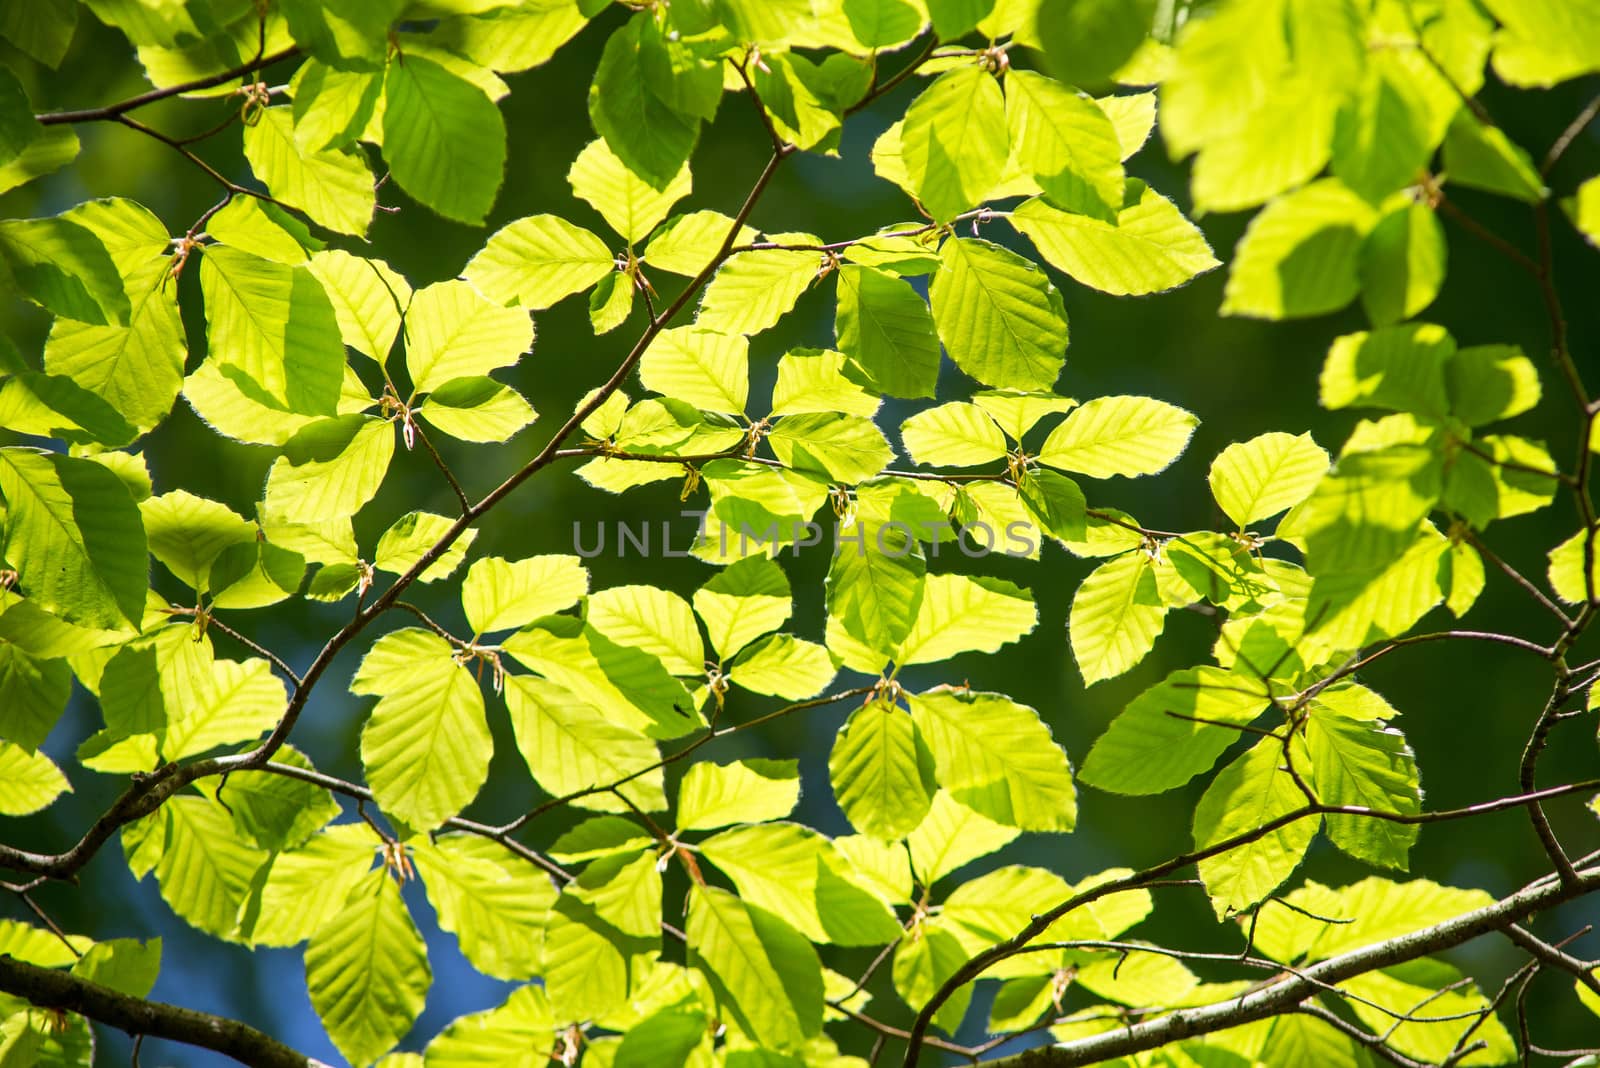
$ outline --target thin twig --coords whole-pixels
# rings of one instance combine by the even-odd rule
[[[34,118],[42,125],[71,124],[98,121],[115,121],[126,112],[176,96],[218,86],[300,54],[299,46],[292,46],[267,56],[257,55],[247,62],[222,72],[164,88],[155,89],[107,106],[86,109],[40,114]]]
[[[1568,149],[1589,125],[1600,113],[1600,94],[1589,101],[1552,144],[1541,163],[1540,173],[1542,177],[1548,175]]]

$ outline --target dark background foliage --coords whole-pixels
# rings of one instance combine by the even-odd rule
[[[1091,503],[1123,508],[1154,528],[1203,529],[1219,522],[1204,477],[1220,448],[1269,430],[1308,431],[1334,449],[1358,417],[1317,407],[1317,376],[1330,340],[1367,325],[1358,308],[1306,322],[1272,323],[1218,318],[1225,268],[1172,293],[1135,299],[1111,297],[1062,280],[1072,337],[1060,391],[1080,397],[1132,391],[1183,405],[1203,420],[1185,457],[1158,478],[1095,485]],[[368,253],[382,256],[418,286],[455,275],[497,226],[545,210],[608,233],[565,181],[570,161],[593,136],[584,97],[614,14],[597,19],[545,66],[507,78],[513,93],[501,103],[511,135],[505,182],[486,229],[446,222],[387,184]],[[1443,642],[1403,651],[1372,667],[1366,680],[1403,712],[1430,808],[1463,805],[1513,789],[1522,743],[1543,699],[1546,668],[1512,649]],[[98,938],[163,936],[163,974],[152,996],[254,1023],[316,1057],[338,1059],[305,999],[300,950],[230,948],[174,919],[149,880],[135,884],[118,850],[105,849],[73,885],[49,885],[36,896],[65,927]],[[1152,655],[1130,674],[1085,691],[1065,640],[1068,603],[1089,567],[1051,544],[1038,564],[992,556],[973,568],[958,557],[931,565],[997,574],[1033,588],[1041,613],[1035,633],[996,655],[968,654],[909,684],[963,677],[1037,707],[1076,762],[1126,701],[1171,670],[1202,660],[1216,630],[1203,614],[1175,613]],[[615,555],[615,522],[649,520],[659,549],[660,520],[679,515],[676,481],[609,496],[556,468],[519,489],[491,518],[474,551],[514,557],[572,550],[575,523],[592,546],[596,524],[608,525],[607,552],[589,563],[596,587],[643,581],[688,593],[712,572],[697,560]],[[538,341],[512,380],[545,417],[505,447],[439,443],[475,497],[530,457],[583,393],[603,380],[643,326],[641,307],[623,328],[596,340],[579,299],[537,315]],[[917,90],[908,85],[847,123],[840,158],[795,157],[751,219],[757,228],[810,231],[837,241],[916,214],[903,193],[871,172],[869,147]],[[91,196],[120,195],[138,199],[181,234],[218,196],[210,179],[154,141],[110,123],[79,128],[84,150],[76,165],[0,198],[0,218],[52,214]],[[1078,833],[1068,837],[1025,834],[997,859],[1047,866],[1075,879],[1113,865],[1148,865],[1187,848],[1199,781],[1183,792],[1130,800],[1083,789]],[[1421,318],[1445,324],[1461,344],[1517,342],[1538,362],[1549,395],[1559,386],[1547,359],[1549,326],[1532,282],[1492,249],[1448,222],[1449,274],[1441,297]],[[1548,866],[1522,811],[1424,828],[1412,866],[1442,882],[1506,893]],[[274,451],[219,439],[180,401],[174,415],[142,443],[159,493],[181,486],[248,512]],[[16,61],[39,108],[101,105],[147,88],[125,39],[86,18],[59,72]],[[694,195],[676,210],[734,210],[768,154],[754,111],[730,96],[696,149]],[[829,708],[781,721],[744,750],[709,754],[799,756],[806,779],[802,818],[830,833],[847,830],[826,783],[826,753],[845,709]],[[367,703],[342,690],[366,642],[345,653],[298,726],[295,742],[334,774],[358,776],[357,737]],[[415,885],[407,896],[427,935],[436,981],[415,1034],[430,1036],[454,1016],[498,1004],[509,986],[475,973],[429,920],[429,907]],[[1600,369],[1600,267],[1570,228],[1556,227],[1555,264],[1579,367]],[[1540,155],[1593,91],[1585,79],[1536,95],[1489,84],[1481,99],[1514,140]],[[77,769],[70,794],[41,817],[0,821],[0,840],[23,847],[64,849],[117,793],[118,780]],[[379,498],[356,522],[364,549],[404,510],[452,511],[449,492],[420,453],[398,457]],[[294,600],[243,621],[257,639],[302,667],[351,609]],[[771,384],[777,357],[792,346],[832,344],[832,283],[823,284],[752,345],[754,398]],[[1577,525],[1567,505],[1496,524],[1489,543],[1523,572],[1542,576],[1545,553]],[[525,810],[536,794],[500,713],[492,777],[467,816],[502,820]],[[1195,949],[1218,937],[1203,893],[1168,889],[1140,936]],[[1570,1014],[1569,978],[1550,973],[1534,984],[1530,1019],[1546,1045],[1592,1043],[1594,1022]],[[1494,574],[1475,611],[1495,629],[1548,641],[1551,623]],[[782,557],[798,596],[797,633],[820,635],[825,546]],[[1532,212],[1518,202],[1461,192],[1457,206],[1519,246],[1532,249]],[[1550,782],[1592,774],[1597,750],[1586,726],[1558,727],[1543,769]],[[179,136],[208,128],[234,103],[178,100],[141,113],[155,127]],[[0,328],[37,360],[49,322],[40,309],[0,294]],[[1186,175],[1168,161],[1157,134],[1128,167],[1185,207]],[[1550,176],[1558,194],[1600,169],[1600,141],[1591,127]],[[1507,429],[1547,442],[1558,459],[1571,455],[1576,421],[1551,421],[1547,404]],[[1600,828],[1576,800],[1551,806],[1556,829],[1579,854],[1600,845]],[[94,729],[94,708],[82,693],[45,748],[61,761]],[[1486,937],[1463,949],[1490,990],[1518,961],[1509,945]],[[1369,874],[1319,839],[1303,874],[1337,886]],[[201,146],[201,154],[231,178],[249,183],[236,126]],[[193,369],[204,350],[198,277],[180,280]],[[1225,263],[1249,216],[1225,215],[1197,219]],[[143,1064],[198,1066],[222,1061],[202,1051],[147,1042]],[[459,605],[448,582],[413,596],[447,625],[459,621]],[[102,1033],[101,1063],[127,1064],[127,1039]],[[940,399],[956,399],[973,385],[946,361]],[[1600,918],[1582,902],[1557,920],[1568,931]],[[894,426],[914,409],[890,400],[882,425]],[[533,830],[546,843],[562,828],[553,813]],[[694,521],[677,518],[675,548],[685,546]],[[24,916],[22,904],[5,897],[0,915]],[[157,588],[177,598],[182,591],[163,574]],[[654,276],[665,296],[681,279]],[[984,236],[1005,241],[1010,232],[996,224]]]

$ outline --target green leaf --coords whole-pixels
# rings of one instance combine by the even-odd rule
[[[44,368],[49,374],[66,377],[105,400],[130,423],[141,429],[153,428],[167,415],[182,385],[186,343],[173,286],[167,286],[168,261],[159,257],[142,263],[125,276],[131,310],[128,326],[84,324],[64,317],[54,320],[44,351]]]
[[[901,44],[915,37],[922,25],[922,16],[916,8],[903,0],[845,0],[842,6],[856,40],[867,49],[877,49]]]
[[[343,342],[383,364],[386,360],[402,324],[402,313],[411,301],[412,289],[405,279],[380,260],[357,257],[341,250],[332,249],[312,254],[309,269],[321,284],[334,309]]]
[[[304,559],[301,555],[263,541],[229,546],[219,553],[206,579],[215,607],[229,609],[245,609],[262,607],[278,603],[297,592],[306,570]]]
[[[1269,705],[1264,683],[1247,676],[1204,666],[1175,672],[1128,704],[1093,745],[1078,775],[1081,781],[1097,788],[1119,794],[1152,794],[1174,789],[1211,768],[1219,756],[1239,739],[1241,733],[1228,727],[1249,725]]]
[[[1383,203],[1389,195],[1405,188],[1429,162],[1438,140],[1431,138],[1428,100],[1402,68],[1376,53],[1360,85],[1339,110],[1335,121],[1331,165],[1332,172],[1350,189],[1375,206]]]
[[[979,204],[999,180],[1009,152],[1004,98],[996,79],[980,66],[968,65],[943,73],[908,106],[901,135],[901,155],[916,197],[938,222],[947,222],[960,213]]]
[[[598,858],[588,866],[568,892],[579,901],[593,908],[597,919],[629,937],[654,941],[658,936],[662,913],[662,879],[654,857],[646,852],[612,855]]]
[[[1042,419],[1051,414],[1068,412],[1078,404],[1074,399],[1047,392],[999,390],[978,391],[973,396],[973,402],[993,419],[1012,441],[1018,442]]]
[[[986,385],[1018,389],[1050,388],[1062,369],[1068,334],[1067,321],[1060,294],[1036,265],[997,245],[975,239],[959,238],[947,240],[940,250],[940,265],[929,292],[940,339],[958,366]]]
[[[278,264],[226,246],[211,246],[203,253],[200,265],[201,284],[205,299],[209,359],[240,391],[259,404],[310,416],[333,415],[338,401],[345,360],[341,334],[333,306],[314,276],[307,269]]]
[[[373,175],[359,155],[338,150],[306,151],[296,139],[291,107],[283,106],[263,109],[244,130],[244,153],[251,167],[276,198],[304,211],[312,220],[330,230],[364,237],[376,203]]]
[[[43,0],[39,4],[9,5],[0,15],[0,35],[17,48],[39,62],[53,69],[58,68],[71,43],[78,18],[78,6],[68,0]]]
[[[480,225],[494,203],[502,181],[506,152],[506,127],[497,105],[482,89],[430,59],[414,54],[389,63],[385,83],[383,119],[383,153],[399,186],[409,194],[447,219]]]
[[[876,702],[855,709],[836,739],[829,761],[830,778],[838,804],[858,832],[888,841],[902,837],[917,827],[928,811],[933,795],[933,760],[911,717],[898,709]]]
[[[939,340],[928,305],[907,282],[886,272],[847,264],[839,272],[836,332],[838,348],[862,367],[878,392],[905,397],[933,397],[939,369]]]
[[[713,648],[721,659],[727,660],[754,639],[778,628],[788,619],[792,609],[792,595],[788,579],[780,566],[765,557],[750,557],[731,565],[708,580],[693,596],[693,607],[704,623]]]
[[[421,1068],[467,1068],[487,1064],[505,1065],[509,1068],[541,1068],[549,1061],[555,1037],[555,1019],[542,986],[530,984],[514,989],[505,1002],[495,1008],[458,1017],[448,1025],[429,1043]]]
[[[1451,124],[1445,138],[1443,149],[1444,168],[1451,184],[1485,191],[1536,204],[1542,201],[1548,193],[1538,169],[1525,149],[1510,140],[1499,127],[1483,125],[1464,108]]]
[[[402,0],[387,0],[359,5],[326,5],[298,0],[287,0],[281,5],[293,36],[318,57],[337,66],[364,68],[383,65],[384,45],[388,37],[391,25],[403,4]]]
[[[682,684],[674,679],[659,659],[643,650],[618,644],[578,619],[548,615],[502,641],[501,648],[614,721],[657,738],[679,737],[698,726],[699,717]]]
[[[705,670],[704,650],[690,604],[678,594],[647,585],[628,585],[595,592],[588,598],[586,619],[590,626],[619,644],[639,649],[656,657],[673,675],[700,676]]]
[[[909,698],[913,720],[934,758],[938,781],[956,800],[996,822],[1024,830],[1069,832],[1076,823],[1076,799],[1068,760],[1035,710],[998,694],[946,691],[930,691]]]
[[[406,359],[415,392],[426,393],[458,377],[488,374],[491,370],[513,364],[533,345],[534,328],[526,312],[492,303],[467,282],[445,281],[417,291],[406,313],[407,350]]]
[[[612,228],[631,244],[642,240],[665,218],[675,203],[691,192],[691,175],[686,163],[664,187],[657,188],[633,172],[612,150],[603,138],[590,143],[575,159],[568,173],[568,179],[576,196],[590,204]],[[720,246],[720,241],[711,247],[711,254]]]
[[[1048,533],[1070,548],[1083,543],[1088,533],[1086,502],[1080,487],[1072,480],[1053,471],[1040,469],[1028,472],[1019,487],[1020,495],[1026,514]],[[1007,528],[1008,540],[1015,536],[1009,522]]]
[[[1166,609],[1161,600],[1152,563],[1143,552],[1134,551],[1115,557],[1098,567],[1083,581],[1074,597],[1069,618],[1069,633],[1073,653],[1086,685],[1125,673],[1146,656],[1163,627]]]
[[[574,800],[576,806],[604,811],[627,811],[624,800],[604,791],[607,786],[627,780],[618,788],[627,800],[645,811],[660,811],[666,807],[658,748],[643,733],[608,720],[595,708],[554,683],[524,676],[507,677],[505,695],[518,748],[536,782],[554,798],[589,790],[596,792]]]
[[[521,71],[543,64],[564,44],[585,25],[589,13],[585,5],[567,0],[553,1],[516,8],[500,8],[486,11],[480,16],[444,21],[435,32],[451,49],[492,70],[503,72]]]
[[[1439,561],[1448,547],[1448,541],[1426,523],[1398,556],[1378,569],[1346,571],[1319,568],[1306,609],[1307,629],[1337,649],[1355,649],[1369,641],[1403,634],[1444,597],[1439,581]]]
[[[1364,807],[1374,811],[1413,815],[1421,811],[1421,790],[1414,755],[1398,729],[1351,719],[1313,703],[1306,727],[1306,746],[1311,758],[1316,791],[1323,804]],[[1420,827],[1360,816],[1330,815],[1326,818],[1329,839],[1350,855],[1373,864],[1404,870]]]
[[[578,1022],[606,1014],[625,1003],[630,989],[630,962],[634,955],[654,951],[659,945],[659,939],[632,938],[599,917],[594,907],[578,898],[576,885],[570,885],[559,897],[548,913],[545,931],[546,960],[543,980],[556,1020]]]
[[[843,483],[858,483],[876,476],[893,458],[893,451],[882,433],[869,418],[831,413],[807,413],[779,418],[767,436],[767,441],[780,460],[793,470],[812,473]]]
[[[937,466],[975,466],[1002,460],[1006,454],[1005,439],[995,421],[984,408],[972,403],[952,402],[919,412],[906,420],[901,427],[902,439],[909,454],[918,464]]]
[[[716,211],[697,211],[674,217],[652,234],[643,256],[646,265],[686,276],[697,276],[712,263],[730,234],[734,235],[731,244],[748,244],[755,240],[757,232],[741,224],[735,229],[734,219]],[[635,235],[614,224],[632,242],[644,234]],[[645,186],[648,196],[657,196],[654,191]],[[682,179],[687,172],[680,172]]]
[[[380,538],[375,550],[373,567],[398,575],[407,573],[453,526],[452,519],[432,513],[415,511],[407,513],[393,523]],[[417,577],[422,582],[436,581],[449,576],[461,562],[478,532],[475,528],[468,528],[453,542],[446,551]]]
[[[931,0],[926,6],[935,30],[941,39],[953,40],[973,29],[975,25],[992,11],[995,6],[995,0]]]
[[[946,574],[926,576],[915,621],[901,644],[895,661],[903,665],[941,662],[967,651],[992,653],[1032,632],[1037,621],[1037,611],[1029,591],[1000,579]]]
[[[346,148],[357,139],[370,122],[383,89],[384,80],[380,72],[361,70],[343,70],[314,58],[302,65],[291,80],[291,91],[293,98],[293,136],[296,146],[307,153]]]
[[[80,935],[69,935],[65,941],[57,938],[54,933],[42,927],[33,926],[14,919],[0,920],[0,954],[41,967],[54,968],[67,967],[95,943],[90,939]]]
[[[138,511],[123,482],[107,468],[91,461],[23,448],[0,448],[0,493],[8,507],[3,555],[18,572],[21,588],[35,604],[71,623],[103,629],[118,629],[125,621],[137,627],[143,614],[147,563],[145,537]]]
[[[423,405],[414,412],[435,428],[460,440],[489,443],[503,443],[537,419],[537,413],[520,393],[490,378],[482,376],[468,376],[449,380],[432,391]]]
[[[16,817],[29,815],[47,807],[63,792],[70,792],[71,788],[66,778],[52,760],[42,752],[34,751],[9,741],[0,741],[0,815]]]
[[[222,551],[234,545],[253,545],[257,537],[257,528],[225,505],[196,496],[180,489],[139,502],[139,508],[150,552],[191,589],[204,592],[212,565]]]
[[[996,822],[955,800],[949,792],[941,789],[935,795],[925,818],[906,838],[906,846],[917,883],[930,887],[941,878],[974,860],[993,853],[1018,837],[1020,830]]]
[[[145,819],[151,821],[157,854],[154,869],[162,897],[177,915],[196,928],[223,939],[234,940],[238,932],[240,907],[250,892],[254,877],[269,855],[240,839],[224,807],[194,795],[180,795],[169,800],[159,812]]]
[[[265,771],[248,770],[231,773],[215,794],[230,807],[234,826],[258,847],[277,853],[301,848],[323,827],[340,814],[340,807],[328,790],[304,781]],[[313,771],[310,760],[292,747],[286,746],[274,753],[274,762]]]
[[[1580,530],[1548,552],[1548,578],[1551,589],[1564,601],[1575,604],[1589,601],[1589,588],[1600,590],[1600,545],[1591,551],[1586,548],[1589,532]],[[1584,572],[1584,562],[1586,555],[1591,557],[1590,577],[1586,580]]]
[[[870,525],[859,522],[842,529],[827,579],[827,604],[829,616],[839,619],[848,634],[873,649],[889,656],[910,632],[921,604],[926,563],[918,545],[901,524]]]
[[[749,360],[747,339],[736,333],[728,334],[693,325],[660,331],[646,350],[639,364],[640,381],[649,389],[706,411],[739,414],[744,412],[748,397]]]
[[[1186,410],[1150,398],[1133,396],[1098,397],[1077,408],[1045,439],[1038,456],[1039,462],[1064,470],[1082,473],[1097,478],[1154,474],[1164,469],[1182,453],[1199,420]]]
[[[425,945],[403,902],[398,885],[381,868],[366,875],[349,894],[341,911],[310,940],[305,953],[306,980],[311,1002],[335,1046],[355,1065],[368,1065],[390,1049],[409,1030],[422,1009],[432,978]]]
[[[598,236],[555,215],[543,214],[521,218],[499,229],[468,264],[462,276],[496,302],[538,310],[550,307],[568,295],[587,289],[617,269],[614,256]]]
[[[1455,1021],[1482,1016],[1484,1022],[1473,1034],[1486,1045],[1482,1053],[1463,1059],[1485,1064],[1506,1064],[1517,1057],[1517,1046],[1487,998],[1454,967],[1429,957],[1381,970],[1369,971],[1340,985],[1352,995],[1348,1008],[1369,1028],[1394,1029],[1390,1041],[1395,1052],[1436,1064],[1450,1057],[1458,1043],[1460,1025]],[[1424,1001],[1427,1007],[1417,1013],[1413,1008]]]
[[[788,313],[819,275],[820,254],[814,251],[758,250],[738,253],[725,260],[704,290],[696,322],[697,326],[724,333],[752,335],[769,329]],[[808,234],[770,234],[768,240],[790,244],[816,244],[819,240]]]
[[[361,756],[372,790],[383,810],[419,829],[430,829],[460,812],[476,795],[486,779],[493,745],[486,722],[481,690],[469,670],[452,659],[453,648],[436,634],[416,628],[406,628],[383,636],[369,650],[350,685],[352,693],[380,697],[361,733]]]
[[[35,658],[11,642],[0,642],[0,739],[13,743],[28,752],[33,752],[43,743],[65,709],[71,690],[71,673],[64,660]]]
[[[718,1004],[743,1034],[760,1045],[781,1050],[797,1048],[821,1030],[823,1002],[822,969],[814,951],[801,935],[781,920],[717,888],[697,886],[690,890],[687,935],[691,964],[707,980]]]
[[[1496,34],[1493,61],[1495,72],[1508,84],[1524,87],[1546,87],[1600,68],[1600,50],[1595,43],[1595,34],[1600,31],[1600,16],[1584,4],[1568,4],[1550,0],[1530,0],[1523,2],[1489,0],[1484,5],[1502,25]]]
[[[1325,408],[1380,407],[1442,419],[1450,409],[1445,386],[1445,367],[1456,351],[1454,341],[1442,327],[1426,323],[1403,325],[1338,337],[1330,348],[1320,379],[1320,399]]]
[[[684,776],[678,794],[678,825],[681,830],[707,830],[738,823],[756,823],[783,818],[791,813],[800,799],[800,785],[797,761],[755,759],[722,764],[703,762],[692,766]]]
[[[746,689],[792,700],[802,700],[819,694],[834,678],[836,670],[825,646],[779,633],[753,643],[733,661],[727,673],[727,679]]]
[[[1329,467],[1329,458],[1308,433],[1299,436],[1274,431],[1227,447],[1213,460],[1208,478],[1214,498],[1223,511],[1241,530],[1297,504],[1311,493]]]
[[[935,920],[905,933],[896,948],[892,969],[894,988],[908,1006],[920,1010],[969,958],[959,939]],[[948,1033],[955,1034],[965,1016],[971,1000],[971,988],[969,984],[961,988],[941,1006],[934,1016],[934,1023]]]
[[[91,229],[61,216],[37,219],[13,219],[0,221],[0,270],[4,270],[16,293],[57,315],[96,325],[127,325],[131,310],[121,276],[102,242]]]
[[[511,562],[494,556],[480,559],[471,566],[462,584],[461,595],[463,610],[476,635],[521,627],[540,617],[562,611],[588,592],[588,574],[576,556],[551,554]]]
[[[202,675],[181,681],[161,680],[167,707],[165,734],[161,744],[162,756],[169,760],[196,755],[220,745],[252,740],[270,730],[283,713],[287,699],[283,683],[273,675],[272,665],[264,659],[254,658],[245,661],[215,660],[208,663]],[[174,628],[174,638],[179,641],[189,639],[184,627]]]
[[[1236,251],[1220,313],[1272,320],[1320,315],[1344,308],[1359,292],[1362,243],[1376,221],[1374,209],[1334,179],[1326,179],[1274,200],[1253,219]]]
[[[102,399],[66,378],[32,371],[24,371],[6,378],[0,385],[0,418],[15,433],[44,437],[56,437],[76,445],[127,445],[138,432]]]
[[[29,142],[17,158],[0,166],[0,193],[8,192],[37,178],[60,169],[73,161],[79,155],[80,143],[75,133],[68,125],[45,127],[43,133]],[[0,19],[16,8],[12,6],[0,13]]]
[[[1194,837],[1196,849],[1204,849],[1255,829],[1308,805],[1308,800],[1283,766],[1284,748],[1277,738],[1264,738],[1222,770],[1212,782],[1194,810]],[[1320,817],[1305,817],[1198,863],[1198,869],[1219,919],[1256,905],[1279,887],[1299,863],[1319,827]],[[1304,768],[1304,749],[1299,754]]]
[[[72,966],[72,975],[136,998],[147,998],[155,984],[159,972],[163,941],[158,937],[143,942],[130,938],[120,938],[98,943],[88,949]]]
[[[1361,251],[1360,272],[1363,304],[1375,326],[1388,325],[1417,315],[1430,305],[1437,296],[1445,276],[1447,253],[1443,229],[1434,212],[1424,205],[1408,200],[1381,218],[1368,235]]]
[[[1051,69],[1075,85],[1092,88],[1106,83],[1134,54],[1151,32],[1155,6],[1152,0],[1043,0],[1036,15],[1039,38]]]
[[[1011,223],[1034,243],[1045,260],[1086,286],[1117,295],[1142,295],[1174,288],[1219,265],[1203,234],[1168,200],[1136,180],[1129,181],[1126,198],[1117,198],[1114,224],[1088,215],[1062,212],[1041,198],[1030,199],[1009,213]]]
[[[294,435],[285,445],[284,454],[274,461],[267,480],[266,508],[275,518],[292,522],[309,523],[355,515],[378,491],[394,451],[394,430],[385,419],[374,417],[350,415],[316,421]]]
[[[1012,151],[1028,174],[1032,175],[1053,203],[1070,211],[1114,222],[1123,203],[1124,178],[1117,132],[1095,101],[1082,97],[1061,83],[1032,71],[1014,70],[1006,77],[1006,109]]]
[[[250,898],[240,916],[241,935],[254,945],[291,946],[302,942],[328,925],[341,911],[347,896],[370,870],[381,841],[364,822],[331,825],[316,834],[300,848],[272,856],[250,890]]]
[[[231,202],[207,222],[207,232],[220,243],[273,262],[294,266],[305,265],[312,250],[320,245],[300,221],[274,205],[252,198],[239,198]]]
[[[1445,557],[1441,562],[1440,585],[1445,592],[1446,606],[1458,618],[1466,613],[1478,599],[1486,585],[1486,577],[1482,556],[1469,543],[1452,541]]]
[[[712,113],[721,88],[715,67],[707,69],[692,59],[681,64],[678,57],[687,55],[687,49],[668,44],[648,13],[640,13],[611,35],[601,55],[589,93],[589,113],[596,130],[627,167],[657,190],[665,190],[689,159],[698,138],[701,119],[711,117],[696,106],[709,88]]]
[[[1537,369],[1518,347],[1509,345],[1484,345],[1458,349],[1445,365],[1445,383],[1451,414],[1470,426],[1477,426],[1518,415],[1535,407],[1539,402],[1541,390]]]
[[[541,970],[543,926],[547,910],[557,896],[548,876],[518,859],[498,843],[480,837],[454,834],[442,836],[432,842],[420,837],[409,842],[416,867],[439,918],[441,928],[454,934],[466,959],[481,972],[502,979],[529,979]]]

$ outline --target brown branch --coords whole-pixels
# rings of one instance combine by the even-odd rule
[[[1600,113],[1600,95],[1596,95],[1569,124],[1552,144],[1540,166],[1540,176],[1547,176],[1567,150],[1588,126]]]
[[[170,1004],[138,998],[59,970],[43,968],[0,954],[0,991],[19,997],[43,1009],[74,1012],[132,1035],[167,1039],[220,1053],[253,1068],[327,1068],[321,1063],[242,1022]]]
[[[916,1051],[937,1011],[959,988],[977,979],[994,964],[1017,954],[1062,916],[1111,893],[1140,888],[1145,883],[1255,841],[1302,819],[1326,815],[1354,815],[1405,824],[1423,824],[1464,818],[1517,807],[1534,806],[1550,797],[1596,789],[1599,779],[1450,810],[1411,814],[1387,813],[1356,806],[1307,805],[1277,817],[1250,830],[1126,876],[1100,883],[1037,915],[1015,935],[975,955],[948,977],[919,1013],[912,1027],[905,1068],[914,1068]],[[1556,904],[1600,887],[1600,868],[1572,882],[1540,883],[1491,907],[1528,896]],[[1148,1049],[1202,1031],[1187,1031],[1151,1042],[1099,1054],[1106,1058]],[[1286,1010],[1280,1007],[1216,1026],[1232,1026]],[[1324,975],[1312,976],[1320,981],[1335,983],[1367,969],[1359,969],[1330,979]],[[1405,956],[1371,966],[1382,967],[1413,958]],[[1511,912],[1505,922],[1518,922],[1523,912]],[[1502,925],[1498,924],[1479,929],[1459,941]],[[1091,1063],[1092,1059],[1058,1062],[1062,1064]],[[1334,959],[1343,960],[1359,951]]]
[[[165,88],[154,89],[114,104],[101,107],[35,115],[36,121],[45,126],[100,121],[118,121],[126,112],[176,96],[218,86],[284,60],[300,55],[299,46],[292,46],[278,52],[264,56],[259,53],[249,61],[225,71]]]
[[[257,747],[244,754],[211,758],[184,765],[168,764],[151,773],[134,775],[132,783],[70,849],[60,854],[46,854],[0,845],[0,866],[59,879],[72,879],[120,827],[155,811],[176,792],[204,777],[263,767],[286,742],[317,683],[341,651],[376,618],[385,612],[417,578],[449,549],[470,526],[524,482],[557,458],[563,442],[625,382],[648,346],[721,265],[784,157],[773,155],[764,167],[737,213],[717,253],[659,317],[654,318],[613,374],[558,430],[537,455],[458,518],[418,560],[371,603],[365,605],[323,645],[291,695],[286,708],[275,727]],[[117,114],[118,121],[131,121]]]
[[[1507,938],[1542,963],[1567,971],[1586,987],[1595,993],[1600,995],[1600,979],[1595,976],[1591,965],[1538,938],[1520,926],[1513,924],[1503,930]]]
[[[1336,984],[1370,971],[1388,967],[1457,946],[1486,933],[1505,929],[1530,913],[1540,912],[1600,889],[1600,869],[1584,870],[1576,883],[1535,884],[1488,905],[1427,928],[1353,950],[1302,969],[1299,975],[1289,974],[1245,994],[1205,1006],[1184,1009],[1146,1021],[1050,1047],[1044,1047],[989,1063],[1007,1068],[1065,1068],[1119,1057],[1296,1010],[1323,985]],[[913,1067],[929,1020],[949,994],[974,977],[964,965],[935,995],[913,1025],[905,1065]]]

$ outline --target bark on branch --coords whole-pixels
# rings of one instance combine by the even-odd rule
[[[1483,934],[1512,928],[1522,918],[1600,889],[1600,868],[1591,867],[1579,873],[1575,882],[1541,881],[1483,908],[1463,914],[1435,926],[1359,948],[1304,968],[1243,996],[1199,1008],[1184,1009],[1137,1024],[1059,1045],[1035,1048],[1016,1055],[987,1062],[986,1068],[1067,1068],[1112,1059],[1292,1011],[1329,985],[1460,945]]]
[[[322,1063],[239,1021],[122,993],[63,971],[43,968],[0,954],[0,991],[17,996],[39,1007],[77,1013],[130,1034],[170,1040],[218,1052],[252,1068],[328,1068]]]

